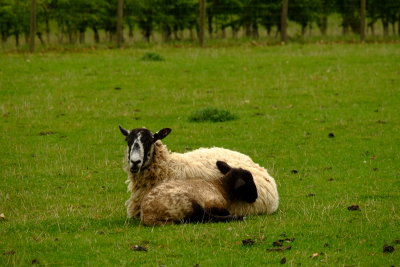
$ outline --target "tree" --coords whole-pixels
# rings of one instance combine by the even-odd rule
[[[390,25],[391,23],[394,30],[394,26],[398,19],[400,7],[400,5],[399,1],[385,0],[374,0],[373,3],[375,5],[378,18],[380,18],[382,22],[384,35],[385,37],[389,35],[389,23]]]
[[[290,2],[289,9],[288,14],[289,12],[289,19],[298,23],[301,25],[301,35],[305,35],[307,27],[313,22],[318,22],[318,15],[322,15],[321,10],[322,12],[322,6],[320,0],[291,0]]]
[[[354,33],[359,34],[360,30],[360,20],[359,16],[360,8],[360,1],[358,0],[337,0],[337,9],[342,18],[342,22],[341,24],[342,28],[342,32],[343,34],[347,34],[351,28],[352,33]]]
[[[334,12],[335,12],[335,1],[329,0],[319,0],[317,4],[316,17],[317,15],[317,21],[316,21],[322,35],[326,35],[328,23],[328,16]]]
[[[152,35],[155,26],[158,9],[157,11],[157,7],[160,3],[156,0],[137,0],[131,2],[130,5],[131,10],[135,10],[136,11],[134,16],[139,27],[141,29],[143,38],[148,42],[150,42],[150,38]]]
[[[271,35],[272,27],[275,26],[280,30],[280,23],[281,25],[280,18],[281,20],[280,13],[281,5],[279,0],[264,0],[263,3],[263,7],[261,11],[260,18],[261,24],[265,27],[267,31],[267,35]]]

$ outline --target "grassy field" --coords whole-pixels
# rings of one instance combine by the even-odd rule
[[[0,61],[0,241],[0,266],[42,265],[89,266],[254,266],[276,265],[299,266],[397,266],[400,260],[400,48],[396,44],[255,46],[243,44],[232,47],[213,49],[158,47],[152,49],[90,50],[72,53],[52,52],[41,54],[0,54]],[[119,124],[129,128],[145,126],[154,131],[168,126],[174,130],[164,141],[171,150],[182,152],[200,147],[219,146],[243,152],[268,169],[278,183],[281,200],[279,211],[272,215],[249,216],[245,222],[233,223],[180,225],[154,228],[145,227],[135,220],[126,220],[124,202],[129,196],[124,183],[126,176],[122,169],[125,143],[118,129]],[[189,122],[191,112],[208,107],[228,110],[237,116],[236,120],[225,122]],[[165,61],[144,61],[140,59],[148,52],[158,53]],[[282,246],[291,246],[290,250],[268,251],[276,240],[285,240]],[[256,242],[248,247],[241,243],[247,238]],[[134,245],[146,247],[148,251],[134,251]]]

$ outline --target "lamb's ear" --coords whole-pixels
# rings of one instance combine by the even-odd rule
[[[218,168],[222,174],[224,174],[228,173],[231,169],[231,168],[226,162],[222,161],[217,161],[217,163],[216,163]]]
[[[169,135],[169,133],[173,130],[169,128],[164,128],[162,129],[156,133],[155,132],[153,142],[156,142],[157,140],[161,140],[165,138],[165,137]]]
[[[130,131],[123,128],[123,127],[119,125],[119,128],[121,132],[124,136],[128,136],[130,132],[128,132]]]

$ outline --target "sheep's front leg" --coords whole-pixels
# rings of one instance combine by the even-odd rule
[[[132,193],[131,197],[127,200],[125,204],[127,208],[127,217],[130,218],[136,218],[140,219],[140,205],[141,199],[140,199],[137,197],[134,196],[136,195]]]

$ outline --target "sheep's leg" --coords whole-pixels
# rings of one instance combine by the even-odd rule
[[[137,203],[140,203],[138,198],[136,197],[132,194],[130,198],[127,200],[125,204],[127,209],[127,216],[129,219],[134,218],[140,218],[140,205]]]

